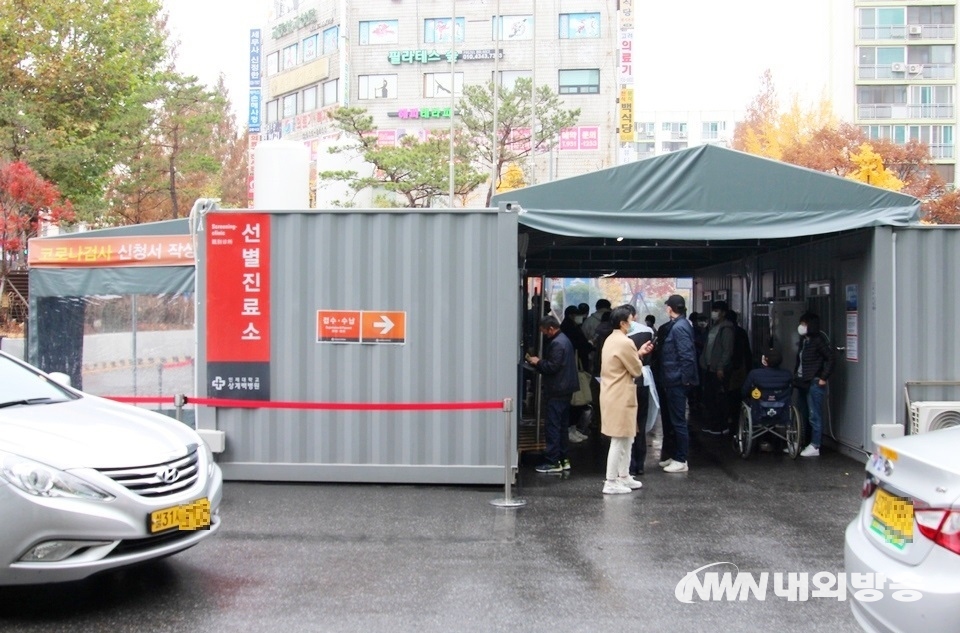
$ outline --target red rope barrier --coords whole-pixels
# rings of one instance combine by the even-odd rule
[[[307,402],[249,400],[185,397],[185,404],[227,408],[245,408],[356,411],[439,411],[462,410],[502,410],[503,401],[451,402],[392,403]],[[174,404],[174,397],[149,397],[104,396],[103,397],[120,402],[132,404]]]

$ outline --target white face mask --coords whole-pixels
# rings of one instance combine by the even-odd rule
[[[575,316],[574,318],[574,322],[579,325],[583,323],[584,319],[584,317],[582,316]]]
[[[712,311],[711,314],[711,319],[715,322],[719,320],[720,315],[719,311]]]
[[[630,328],[627,335],[633,335],[641,330],[641,324],[635,321],[630,321]]]
[[[805,336],[807,335],[808,329],[806,325],[804,324],[800,324],[797,328],[798,334],[801,336]]]

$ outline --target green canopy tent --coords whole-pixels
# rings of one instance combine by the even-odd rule
[[[705,145],[587,174],[502,193],[493,197],[493,205],[509,202],[519,204],[527,271],[531,273],[570,276],[641,273],[645,276],[679,276],[719,261],[730,261],[830,234],[875,226],[905,226],[918,220],[921,202],[915,198],[832,175],[712,145]]]

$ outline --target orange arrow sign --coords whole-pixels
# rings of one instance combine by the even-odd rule
[[[404,343],[406,335],[406,313],[401,311],[363,311],[361,327],[361,343]]]

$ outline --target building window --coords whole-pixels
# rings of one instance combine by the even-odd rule
[[[434,98],[451,97],[450,84],[451,78],[449,73],[425,73],[423,95],[426,98]],[[456,72],[454,78],[454,90],[457,95],[462,94],[464,73],[460,72]]]
[[[651,139],[655,137],[655,122],[637,122],[635,124],[636,132],[640,138]],[[649,151],[653,151],[653,147],[651,147]]]
[[[663,122],[661,126],[662,131],[668,133],[672,139],[687,139],[687,124],[684,122]]]
[[[726,121],[704,121],[702,124],[701,136],[703,140],[714,140],[720,138],[722,132],[725,132],[726,128]]]
[[[943,5],[941,6],[920,6],[907,8],[907,22],[912,25],[941,25],[948,26],[952,29],[955,23],[955,7],[951,5]]]
[[[266,60],[266,74],[268,77],[276,74],[279,72],[279,66],[280,54],[278,50],[267,55]]]
[[[294,94],[287,95],[282,98],[282,117],[286,118],[294,116],[297,114],[297,93],[292,93]]]
[[[500,87],[506,90],[510,90],[514,89],[517,79],[532,79],[532,72],[527,70],[518,70],[516,71],[500,71]]]
[[[282,69],[285,70],[289,69],[297,65],[298,61],[298,44],[293,44],[283,48]]]
[[[360,45],[398,44],[399,30],[398,20],[378,20],[376,21],[361,21],[359,32]]]
[[[374,99],[396,98],[397,94],[397,75],[393,74],[391,75],[360,75],[358,78],[358,100]]]
[[[300,0],[275,0],[274,3],[275,11],[278,18],[298,10],[300,4]]]
[[[303,90],[302,104],[302,112],[309,112],[317,109],[318,103],[318,86],[314,85]]]
[[[499,39],[511,41],[532,39],[534,28],[534,19],[532,15],[500,15],[498,21],[497,17],[492,18],[492,39],[496,40],[498,24],[499,22]]]
[[[558,92],[561,94],[594,94],[599,93],[600,89],[599,85],[600,77],[600,73],[599,69],[582,69],[578,70],[559,70],[559,87]]]
[[[323,106],[326,106],[334,104],[338,102],[338,80],[334,79],[323,83]]]
[[[278,111],[279,104],[279,100],[275,99],[266,103],[265,114],[266,123],[274,123],[279,120]]]
[[[452,27],[450,18],[424,19],[424,43],[447,43],[451,42],[452,34]],[[465,21],[464,18],[456,18],[456,42],[464,42]]]
[[[905,39],[907,35],[907,30],[905,26],[905,14],[903,8],[864,8],[859,10],[860,28],[860,38],[865,39]]]
[[[339,30],[339,26],[334,26],[324,30],[322,36],[322,55],[330,55],[338,50]]]
[[[315,34],[303,40],[303,61],[306,62],[314,60],[317,56],[317,50],[318,36]]]
[[[560,14],[559,19],[559,35],[560,39],[573,39],[596,38],[600,38],[600,13],[571,13],[569,14]]]

